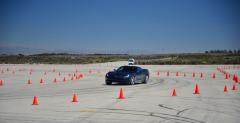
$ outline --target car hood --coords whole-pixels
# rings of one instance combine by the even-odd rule
[[[127,72],[113,71],[109,72],[108,73],[109,76],[113,76],[117,75],[118,76],[122,76],[131,75],[131,73]]]

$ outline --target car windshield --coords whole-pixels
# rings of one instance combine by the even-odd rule
[[[123,66],[119,68],[118,67],[117,71],[126,72],[136,72],[137,71],[137,67],[125,66]]]

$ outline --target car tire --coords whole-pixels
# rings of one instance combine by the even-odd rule
[[[111,82],[106,82],[106,85],[111,85],[113,83]]]
[[[131,77],[130,82],[129,80],[129,85],[134,85],[135,83],[135,77]]]
[[[147,75],[146,75],[144,81],[143,82],[145,85],[148,81],[149,80],[149,76]]]

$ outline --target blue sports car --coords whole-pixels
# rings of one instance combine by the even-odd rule
[[[134,85],[136,83],[147,83],[149,79],[149,71],[146,69],[142,69],[141,67],[135,66],[122,66],[117,69],[118,70],[111,71],[106,74],[105,79],[106,85],[111,85],[112,83],[127,84]]]

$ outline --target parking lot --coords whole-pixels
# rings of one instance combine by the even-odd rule
[[[174,122],[179,123],[239,123],[240,119],[240,88],[239,83],[234,82],[232,78],[234,74],[240,76],[240,71],[239,66],[227,65],[141,65],[141,67],[149,69],[150,73],[150,79],[147,84],[125,85],[105,85],[105,73],[127,63],[125,62],[109,62],[111,63],[68,65],[21,64],[18,65],[0,64],[0,79],[4,81],[0,87],[0,123],[39,123],[43,122],[58,123],[64,122],[69,123],[137,123],[170,123]],[[216,68],[220,68],[230,74],[230,78],[226,79],[225,75]],[[125,99],[118,99],[120,87],[122,88]],[[33,98],[35,95],[37,99],[37,105],[33,105]],[[77,102],[73,102],[73,94],[77,94]],[[199,94],[194,94],[196,87],[198,83]],[[225,84],[227,88],[227,92],[223,92]],[[172,95],[174,88],[176,91],[176,96]],[[236,90],[231,89],[236,85]],[[195,77],[192,76],[195,72]],[[212,77],[215,73],[215,78]],[[167,74],[169,71],[169,77]]]

